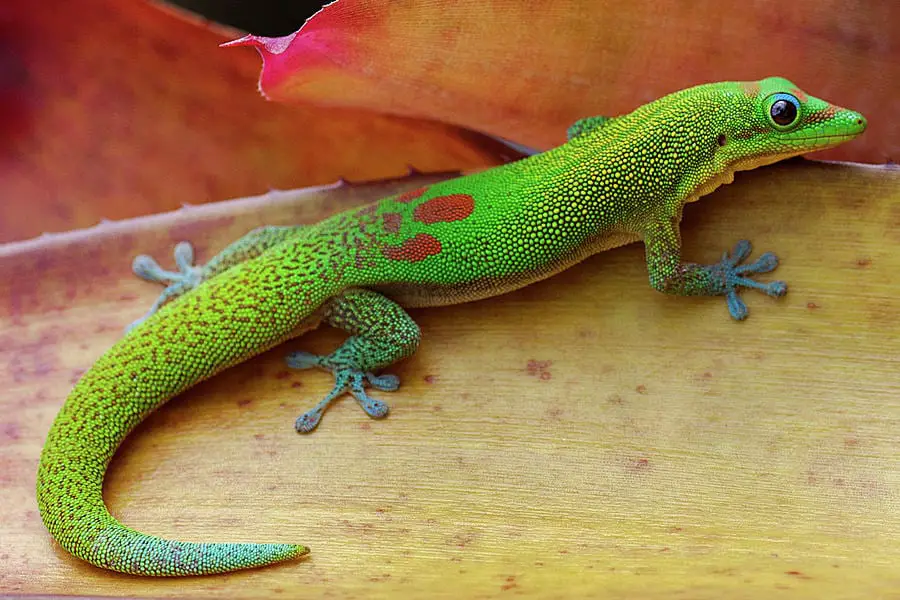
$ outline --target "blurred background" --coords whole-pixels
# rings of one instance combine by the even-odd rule
[[[169,0],[169,3],[190,10],[211,20],[256,34],[270,37],[287,35],[298,29],[306,19],[320,9],[324,2],[317,1],[292,0]]]
[[[322,1],[286,0],[120,0],[50,0],[44,3],[0,2],[0,243],[93,226],[100,222],[176,210],[181,206],[257,194],[268,190],[403,176],[410,165],[424,172],[485,168],[510,158],[487,133],[540,149],[561,143],[572,121],[590,114],[618,114],[689,84],[728,78],[753,79],[778,73],[830,100],[862,111],[870,120],[865,138],[816,158],[882,163],[898,159],[900,134],[896,22],[900,22],[900,3],[894,1],[799,0],[789,4],[748,3],[739,10],[714,0],[680,3],[651,0],[466,0],[415,2],[361,0],[335,5],[321,33],[329,52],[342,52],[338,60],[316,61],[317,48],[305,48],[302,35],[290,54],[270,59],[270,64],[293,62],[281,74],[299,85],[267,86],[268,102],[259,93],[261,59],[252,48],[219,49],[219,45],[246,32],[271,38],[291,34],[322,7]],[[533,44],[535,27],[541,27],[542,44]]]

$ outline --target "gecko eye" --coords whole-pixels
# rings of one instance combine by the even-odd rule
[[[795,97],[789,94],[779,93],[772,96],[770,102],[768,114],[771,122],[777,129],[783,130],[789,128],[797,123],[800,112],[800,103]]]

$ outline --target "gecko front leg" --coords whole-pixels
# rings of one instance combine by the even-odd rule
[[[719,263],[707,265],[682,262],[680,254],[680,233],[673,219],[655,222],[645,232],[646,255],[651,286],[662,292],[679,295],[725,295],[730,315],[737,320],[744,320],[749,312],[746,305],[738,295],[741,288],[753,288],[773,297],[785,296],[788,285],[783,281],[774,281],[763,283],[754,280],[749,276],[773,271],[778,265],[778,258],[771,252],[765,253],[752,263],[743,264],[753,250],[749,241],[741,240],[735,246],[730,255],[726,252]]]
[[[325,310],[324,322],[348,332],[350,336],[339,348],[329,355],[323,356],[302,352],[291,353],[286,358],[287,364],[293,368],[304,369],[316,367],[333,372],[335,384],[330,393],[312,409],[302,415],[296,420],[295,427],[298,432],[307,433],[315,429],[329,404],[345,392],[349,392],[371,418],[381,418],[387,415],[389,408],[387,404],[368,395],[364,388],[369,385],[383,391],[393,391],[399,387],[399,379],[393,375],[376,375],[375,372],[413,354],[420,341],[420,328],[397,303],[378,293],[363,289],[349,289],[331,300]]]

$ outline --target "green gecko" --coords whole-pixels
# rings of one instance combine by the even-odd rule
[[[136,274],[167,286],[149,313],[87,371],[68,397],[48,434],[37,475],[37,495],[42,521],[63,548],[94,565],[131,574],[164,576],[210,574],[266,565],[304,555],[309,549],[295,544],[187,543],[150,536],[127,528],[110,515],[101,497],[105,470],[121,442],[148,414],[191,386],[323,323],[345,330],[350,337],[327,357],[298,352],[287,356],[290,367],[331,370],[337,383],[321,402],[296,420],[299,433],[314,430],[330,402],[348,391],[371,418],[385,417],[389,406],[367,394],[367,386],[390,392],[400,385],[396,376],[375,373],[415,353],[421,332],[403,308],[454,304],[499,295],[551,276],[600,251],[643,239],[651,287],[671,295],[725,295],[732,318],[745,319],[748,310],[738,295],[740,288],[754,288],[776,297],[787,293],[785,282],[758,283],[750,276],[775,270],[778,260],[771,252],[746,265],[751,245],[743,240],[716,265],[682,262],[679,227],[683,206],[733,179],[734,173],[839,144],[860,135],[867,126],[862,115],[809,96],[783,78],[768,78],[761,81],[706,84],[677,92],[616,118],[587,118],[570,127],[568,143],[523,160],[387,198],[366,207],[346,211],[309,226],[259,228],[232,244],[203,267],[194,266],[191,246],[181,242],[174,251],[179,272],[165,272],[146,255],[135,259]]]

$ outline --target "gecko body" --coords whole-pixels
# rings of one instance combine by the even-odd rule
[[[105,470],[123,439],[150,413],[191,386],[323,323],[346,330],[348,340],[326,357],[296,351],[286,359],[293,368],[323,368],[335,374],[335,387],[320,403],[297,419],[296,430],[307,433],[316,427],[331,400],[349,392],[372,418],[386,416],[388,405],[368,394],[367,387],[390,391],[400,385],[396,377],[377,373],[416,351],[421,331],[403,308],[453,304],[502,294],[548,277],[600,251],[642,239],[652,288],[675,295],[725,295],[731,316],[742,320],[748,312],[737,291],[753,287],[775,297],[786,293],[784,282],[759,283],[751,276],[775,269],[778,259],[768,252],[749,264],[750,244],[742,241],[717,264],[703,265],[681,261],[679,226],[683,206],[733,179],[734,173],[841,143],[863,133],[866,123],[860,114],[811,97],[783,78],[708,84],[677,92],[616,118],[592,117],[574,124],[564,145],[514,163],[396,195],[307,226],[262,228],[249,233],[201,267],[194,265],[190,245],[178,244],[175,254],[179,272],[166,272],[147,256],[137,257],[134,267],[138,275],[167,286],[149,313],[87,371],[71,392],[49,432],[39,466],[36,493],[43,522],[64,549],[97,566],[138,575],[197,575],[254,567],[301,556],[309,551],[298,544],[190,543],[149,536],[126,527],[109,514],[101,497]]]

